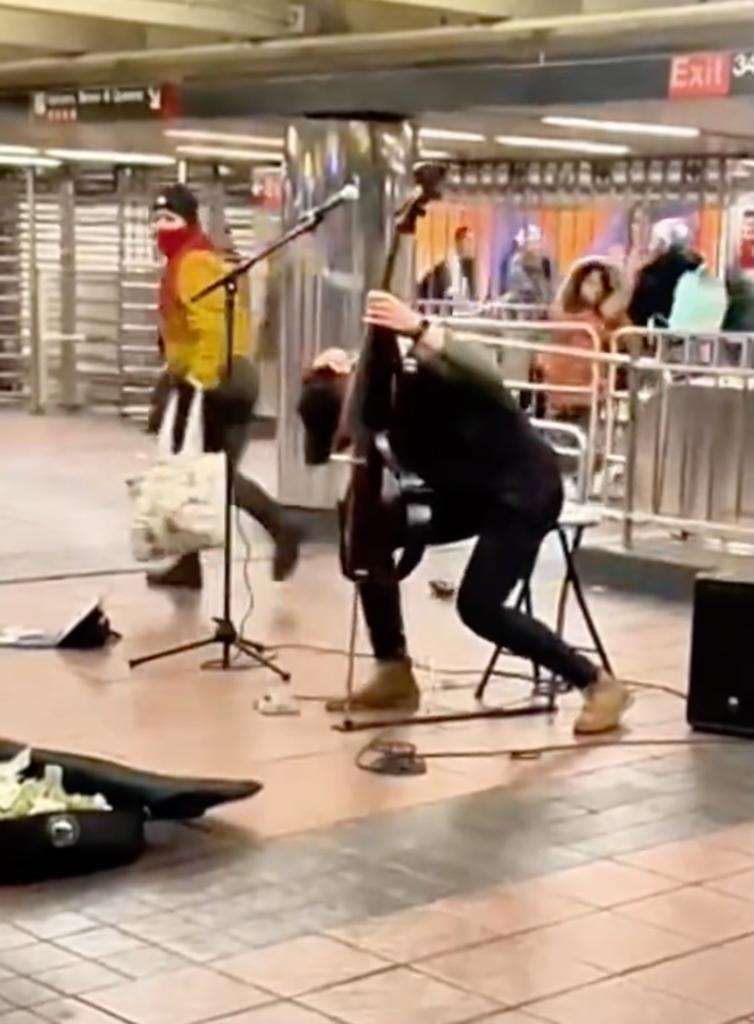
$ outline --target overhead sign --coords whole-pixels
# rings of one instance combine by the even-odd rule
[[[52,122],[98,122],[160,118],[174,114],[169,101],[171,92],[162,86],[136,86],[132,87],[105,86],[97,87],[37,92],[32,99],[32,113],[35,118]]]
[[[675,99],[727,97],[730,93],[731,85],[732,54],[728,53],[696,53],[672,58],[670,71],[669,96]]]
[[[668,96],[673,99],[691,99],[722,98],[738,95],[754,95],[754,49],[740,51],[699,53],[673,57],[670,63]]]

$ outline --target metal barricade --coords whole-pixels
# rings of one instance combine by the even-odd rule
[[[736,533],[751,534],[754,523],[754,371],[754,336],[743,334],[680,334],[676,332],[625,328],[617,332],[612,341],[613,351],[628,350],[632,355],[632,378],[619,388],[614,369],[611,373],[608,405],[611,426],[607,432],[608,456],[613,463],[623,460],[632,467],[626,481],[632,515],[649,517],[652,521],[685,532],[731,536]],[[625,451],[620,452],[619,431],[625,433]]]
[[[597,503],[604,518],[620,520],[625,547],[631,547],[635,524],[653,524],[668,530],[731,541],[754,542],[754,429],[754,369],[746,365],[751,349],[750,336],[710,335],[710,359],[724,356],[732,343],[740,347],[736,366],[691,362],[669,361],[662,345],[655,350],[665,358],[645,354],[645,331],[629,328],[617,332],[610,353],[600,352],[597,337],[592,351],[511,335],[531,329],[552,333],[586,325],[513,323],[448,318],[440,321],[464,336],[497,349],[551,354],[591,360],[595,385],[591,392],[593,425],[602,405],[609,423],[610,402],[623,402],[624,449],[621,455],[624,471],[620,495]],[[596,456],[611,454],[595,445],[597,434],[590,431],[577,495],[583,500],[590,497]],[[554,386],[507,379],[506,384],[513,391],[525,388],[552,390]],[[534,420],[533,424],[551,436],[556,430],[566,431],[568,424]],[[599,389],[600,367],[605,367],[610,382],[605,403]],[[682,415],[673,415],[675,393],[681,396]],[[620,375],[626,381],[617,386]]]

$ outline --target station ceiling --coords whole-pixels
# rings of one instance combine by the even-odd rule
[[[560,53],[578,45],[578,26],[593,17],[589,47],[596,46],[604,30],[609,53],[631,52],[621,76],[631,79],[635,54],[652,54],[652,45],[671,52],[677,47],[659,36],[669,25],[690,53],[715,44],[714,10],[720,11],[720,25],[746,48],[746,86],[754,76],[754,4],[749,0],[547,0],[119,0],[0,0],[0,89],[5,97],[18,84],[18,106],[0,104],[0,149],[17,144],[45,149],[58,147],[147,152],[180,157],[178,140],[165,127],[198,131],[203,127],[232,136],[281,139],[288,117],[300,114],[300,95],[346,96],[365,95],[394,98],[391,109],[415,120],[424,130],[423,147],[453,159],[547,159],[578,154],[500,142],[501,137],[625,143],[630,156],[688,156],[719,152],[749,158],[754,150],[754,90],[715,99],[643,99],[639,102],[612,102],[598,87],[585,100],[567,96],[557,87],[545,97],[526,87],[523,102],[502,78],[500,89],[480,88],[490,57],[472,60],[480,37],[497,45],[498,67],[524,60],[542,39],[547,41],[549,69],[565,66]],[[57,85],[58,68],[70,67],[68,85],[85,83],[73,76],[86,72],[90,84],[113,82],[134,69],[140,73],[133,81],[161,81],[162,55],[184,55],[174,67],[176,81],[187,81],[208,74],[228,65],[208,57],[199,72],[185,73],[185,55],[218,45],[236,49],[234,70],[251,74],[244,47],[252,46],[257,78],[237,91],[251,97],[244,117],[220,106],[210,115],[196,113],[201,101],[179,121],[149,120],[131,122],[58,124],[29,115],[32,90]],[[660,133],[613,138],[582,126],[547,125],[543,119],[575,117],[692,127],[698,132],[686,138]],[[437,52],[428,46],[423,56],[399,41],[439,39],[446,31],[465,40],[465,67],[458,78],[444,78],[449,43],[439,42]],[[289,62],[301,71],[266,71],[270,48],[277,54],[290,38],[301,52]],[[312,55],[325,36],[334,37],[326,74],[312,70]],[[581,82],[595,78],[577,58],[570,58],[571,79]],[[639,25],[648,46],[638,49],[629,29],[621,28],[627,16]],[[445,80],[440,103],[431,102],[431,78]],[[558,19],[556,29],[539,32],[531,18]],[[529,26],[526,38],[507,31],[520,23]],[[391,45],[368,44],[373,32]],[[135,67],[152,50],[148,67]],[[111,78],[95,78],[107,65]],[[595,24],[607,14],[607,30]],[[460,131],[476,138],[452,138]],[[692,8],[704,18],[687,17]],[[638,96],[625,88],[620,95]]]
[[[395,31],[523,18],[554,17],[691,5],[704,0],[581,0],[123,0],[116,4],[95,0],[0,0],[0,62],[39,57],[89,54],[277,38],[304,35]],[[706,0],[709,7],[726,0]]]

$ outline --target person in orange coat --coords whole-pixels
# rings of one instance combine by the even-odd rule
[[[550,313],[550,320],[563,323],[563,329],[553,336],[552,342],[560,346],[594,350],[594,334],[602,351],[608,351],[610,334],[629,323],[625,311],[631,296],[628,283],[618,267],[599,257],[589,257],[575,263],[561,287]],[[592,384],[593,366],[591,360],[554,354],[540,354],[536,362],[542,380],[549,385],[583,390],[547,392],[546,415],[550,418],[579,423],[587,422],[591,403],[591,395],[588,391]],[[601,389],[605,378],[604,366],[598,369]],[[593,334],[579,328],[580,323],[593,330]]]
[[[224,292],[221,288],[194,303],[191,298],[229,270],[228,259],[213,244],[199,224],[197,198],[184,184],[174,184],[165,189],[153,204],[153,228],[158,249],[166,259],[159,290],[159,331],[166,369],[155,389],[148,428],[157,432],[168,396],[177,388],[179,399],[176,440],[180,439],[194,388],[204,390],[205,451],[228,451],[235,469],[234,486],[235,503],[260,523],[274,539],[273,578],[281,581],[291,574],[298,560],[300,533],[277,502],[258,483],[242,474],[237,468],[248,443],[259,389],[258,371],[251,360],[251,332],[247,293],[240,286],[235,316],[232,373],[227,374]],[[199,552],[187,554],[165,572],[149,574],[150,585],[200,589],[202,580]]]

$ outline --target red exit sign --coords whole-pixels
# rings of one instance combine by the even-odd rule
[[[700,53],[674,57],[671,63],[669,90],[669,97],[678,99],[695,98],[726,97],[731,93],[731,80],[732,58],[731,53]]]

